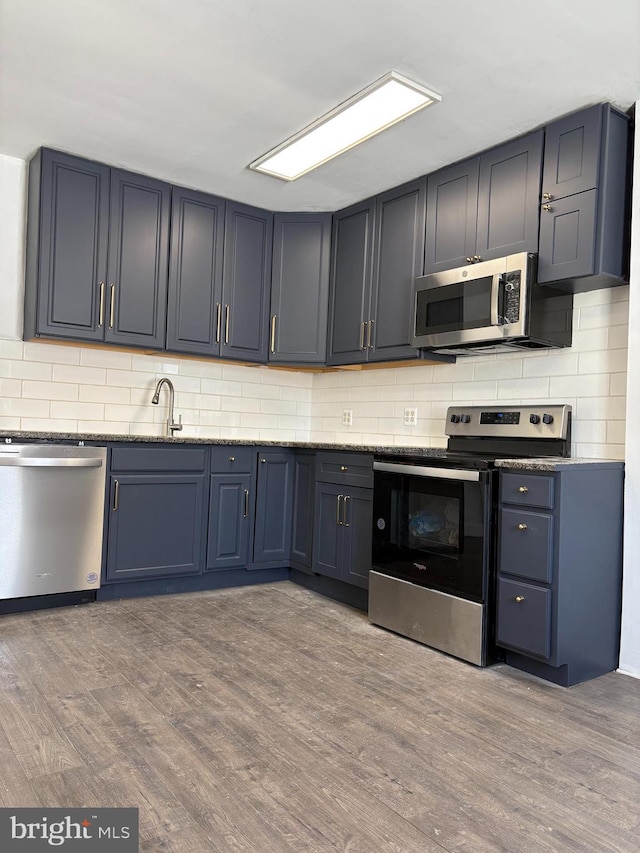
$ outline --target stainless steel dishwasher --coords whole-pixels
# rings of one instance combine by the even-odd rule
[[[100,583],[106,466],[106,448],[37,444],[0,444],[0,600],[54,594],[99,588]]]

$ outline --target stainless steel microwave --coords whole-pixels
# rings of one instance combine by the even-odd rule
[[[449,354],[492,352],[516,348],[527,349],[571,346],[573,296],[536,283],[537,255],[528,253],[520,253],[455,269],[415,278],[411,342],[413,347]]]

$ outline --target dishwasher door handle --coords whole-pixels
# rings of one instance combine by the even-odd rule
[[[101,467],[103,463],[101,458],[76,458],[34,457],[4,456],[0,451],[0,467],[79,467],[88,468]]]

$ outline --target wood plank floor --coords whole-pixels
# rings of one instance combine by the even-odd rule
[[[615,673],[570,689],[555,687],[501,665],[480,670],[370,625],[365,615],[289,583],[105,603],[0,617],[0,806],[136,806],[140,808],[141,851],[285,853],[292,851],[352,851],[356,853],[453,853],[579,851],[622,853],[640,849],[640,682]]]

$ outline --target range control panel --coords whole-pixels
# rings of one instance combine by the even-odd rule
[[[566,439],[569,431],[571,406],[566,404],[541,404],[528,406],[452,406],[448,408],[444,433],[449,436],[524,438],[543,438]]]

